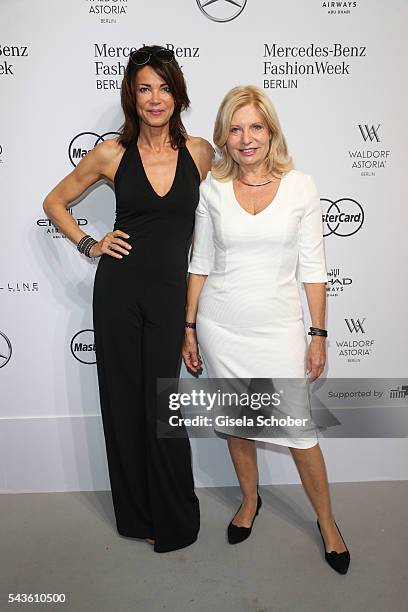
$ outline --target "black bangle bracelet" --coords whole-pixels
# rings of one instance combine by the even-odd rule
[[[82,237],[80,241],[78,242],[77,247],[78,251],[88,257],[92,257],[90,255],[90,251],[92,247],[96,244],[97,244],[97,241],[93,239],[90,235],[85,235],[87,236]]]
[[[310,327],[310,332],[309,330],[308,335],[314,336],[318,336],[327,337],[328,335],[327,330],[319,328],[314,327]]]
[[[196,329],[196,323],[192,322],[185,322],[185,327],[188,328]]]

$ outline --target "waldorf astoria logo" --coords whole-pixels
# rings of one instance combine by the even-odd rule
[[[378,142],[380,142],[379,134],[380,124],[376,126],[372,125],[370,126],[366,124],[364,125],[360,125],[358,126],[364,141],[370,140],[371,141],[375,140]]]
[[[118,18],[127,14],[128,6],[133,0],[109,0],[84,0],[88,9],[88,13],[95,16],[100,23],[107,24],[116,24],[119,20]]]
[[[10,361],[12,353],[12,346],[10,341],[4,333],[0,331],[0,368],[4,367]]]
[[[354,332],[359,333],[357,332],[365,333],[363,325],[364,321],[365,323],[365,318],[363,319],[345,318],[345,324],[346,322],[348,328],[351,333]]]
[[[336,339],[335,343],[337,348],[338,356],[342,358],[349,363],[359,363],[372,355],[374,348],[374,339],[367,337],[367,332],[366,317],[348,317],[344,319],[345,330],[348,334],[346,338]]]
[[[72,356],[78,361],[84,364],[96,364],[94,329],[86,329],[78,332],[72,338],[70,345]]]
[[[364,221],[364,212],[362,207],[356,200],[349,198],[344,198],[334,201],[325,198],[321,198],[322,206],[326,209],[322,216],[324,228],[324,236],[335,235],[341,237],[348,237],[357,233],[363,225]]]
[[[228,22],[237,18],[243,11],[247,3],[247,0],[196,0],[198,6],[201,12],[209,19],[216,22]]]
[[[68,156],[73,166],[76,166],[83,157],[99,143],[109,139],[113,139],[119,135],[118,132],[107,132],[100,135],[100,134],[93,132],[82,132],[73,137],[68,147]]]
[[[388,166],[391,152],[389,149],[382,148],[380,144],[382,140],[382,124],[378,123],[368,123],[364,124],[358,124],[354,130],[354,138],[364,145],[348,150],[348,155],[351,162],[351,170],[358,171],[361,176],[375,176],[377,171],[381,171]]]

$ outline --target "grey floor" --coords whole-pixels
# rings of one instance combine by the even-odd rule
[[[226,542],[225,527],[239,505],[239,490],[235,488],[199,489],[202,523],[199,539],[195,544],[183,550],[165,554],[155,554],[148,543],[119,536],[115,531],[110,492],[0,495],[1,533],[0,609],[70,610],[100,612],[154,611],[235,612],[365,611],[408,612],[408,482],[377,482],[330,485],[336,518],[352,554],[350,570],[346,576],[337,575],[324,561],[322,546],[312,511],[301,487],[297,485],[261,487],[263,504],[250,539],[233,547]],[[66,593],[67,604],[7,604],[8,593]]]

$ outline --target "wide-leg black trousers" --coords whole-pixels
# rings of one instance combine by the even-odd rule
[[[96,352],[101,408],[113,502],[118,532],[127,537],[155,539],[155,552],[165,552],[185,547],[196,540],[199,528],[199,503],[194,491],[189,439],[158,438],[156,432],[157,400],[156,378],[176,378],[179,374],[181,350],[184,330],[186,286],[185,275],[143,274],[132,265],[105,256],[100,259],[95,278],[93,306]]]

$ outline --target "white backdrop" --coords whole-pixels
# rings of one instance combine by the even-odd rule
[[[218,0],[201,8],[196,0],[39,0],[2,0],[0,7],[0,76],[1,96],[0,161],[1,227],[0,296],[0,487],[2,491],[104,489],[109,487],[99,407],[92,338],[92,327],[91,299],[95,265],[84,258],[47,220],[41,208],[45,195],[104,134],[107,139],[121,125],[119,87],[129,48],[158,43],[174,48],[187,80],[192,109],[184,116],[189,133],[211,139],[215,114],[225,92],[239,83],[263,86],[274,102],[297,169],[312,174],[320,190],[324,212],[358,214],[357,221],[325,224],[327,258],[330,280],[328,287],[328,377],[404,377],[407,372],[407,289],[403,274],[406,261],[407,187],[405,167],[407,89],[405,40],[408,6],[405,0],[343,2],[254,0]],[[408,478],[407,439],[322,439],[331,481]],[[222,440],[192,440],[197,486],[236,484],[234,472]],[[111,228],[114,218],[114,195],[108,186],[99,184],[72,211],[87,232],[99,238]],[[299,482],[286,448],[260,449],[261,482]],[[348,343],[367,341],[359,355]],[[73,337],[82,342],[82,350],[70,351]]]

